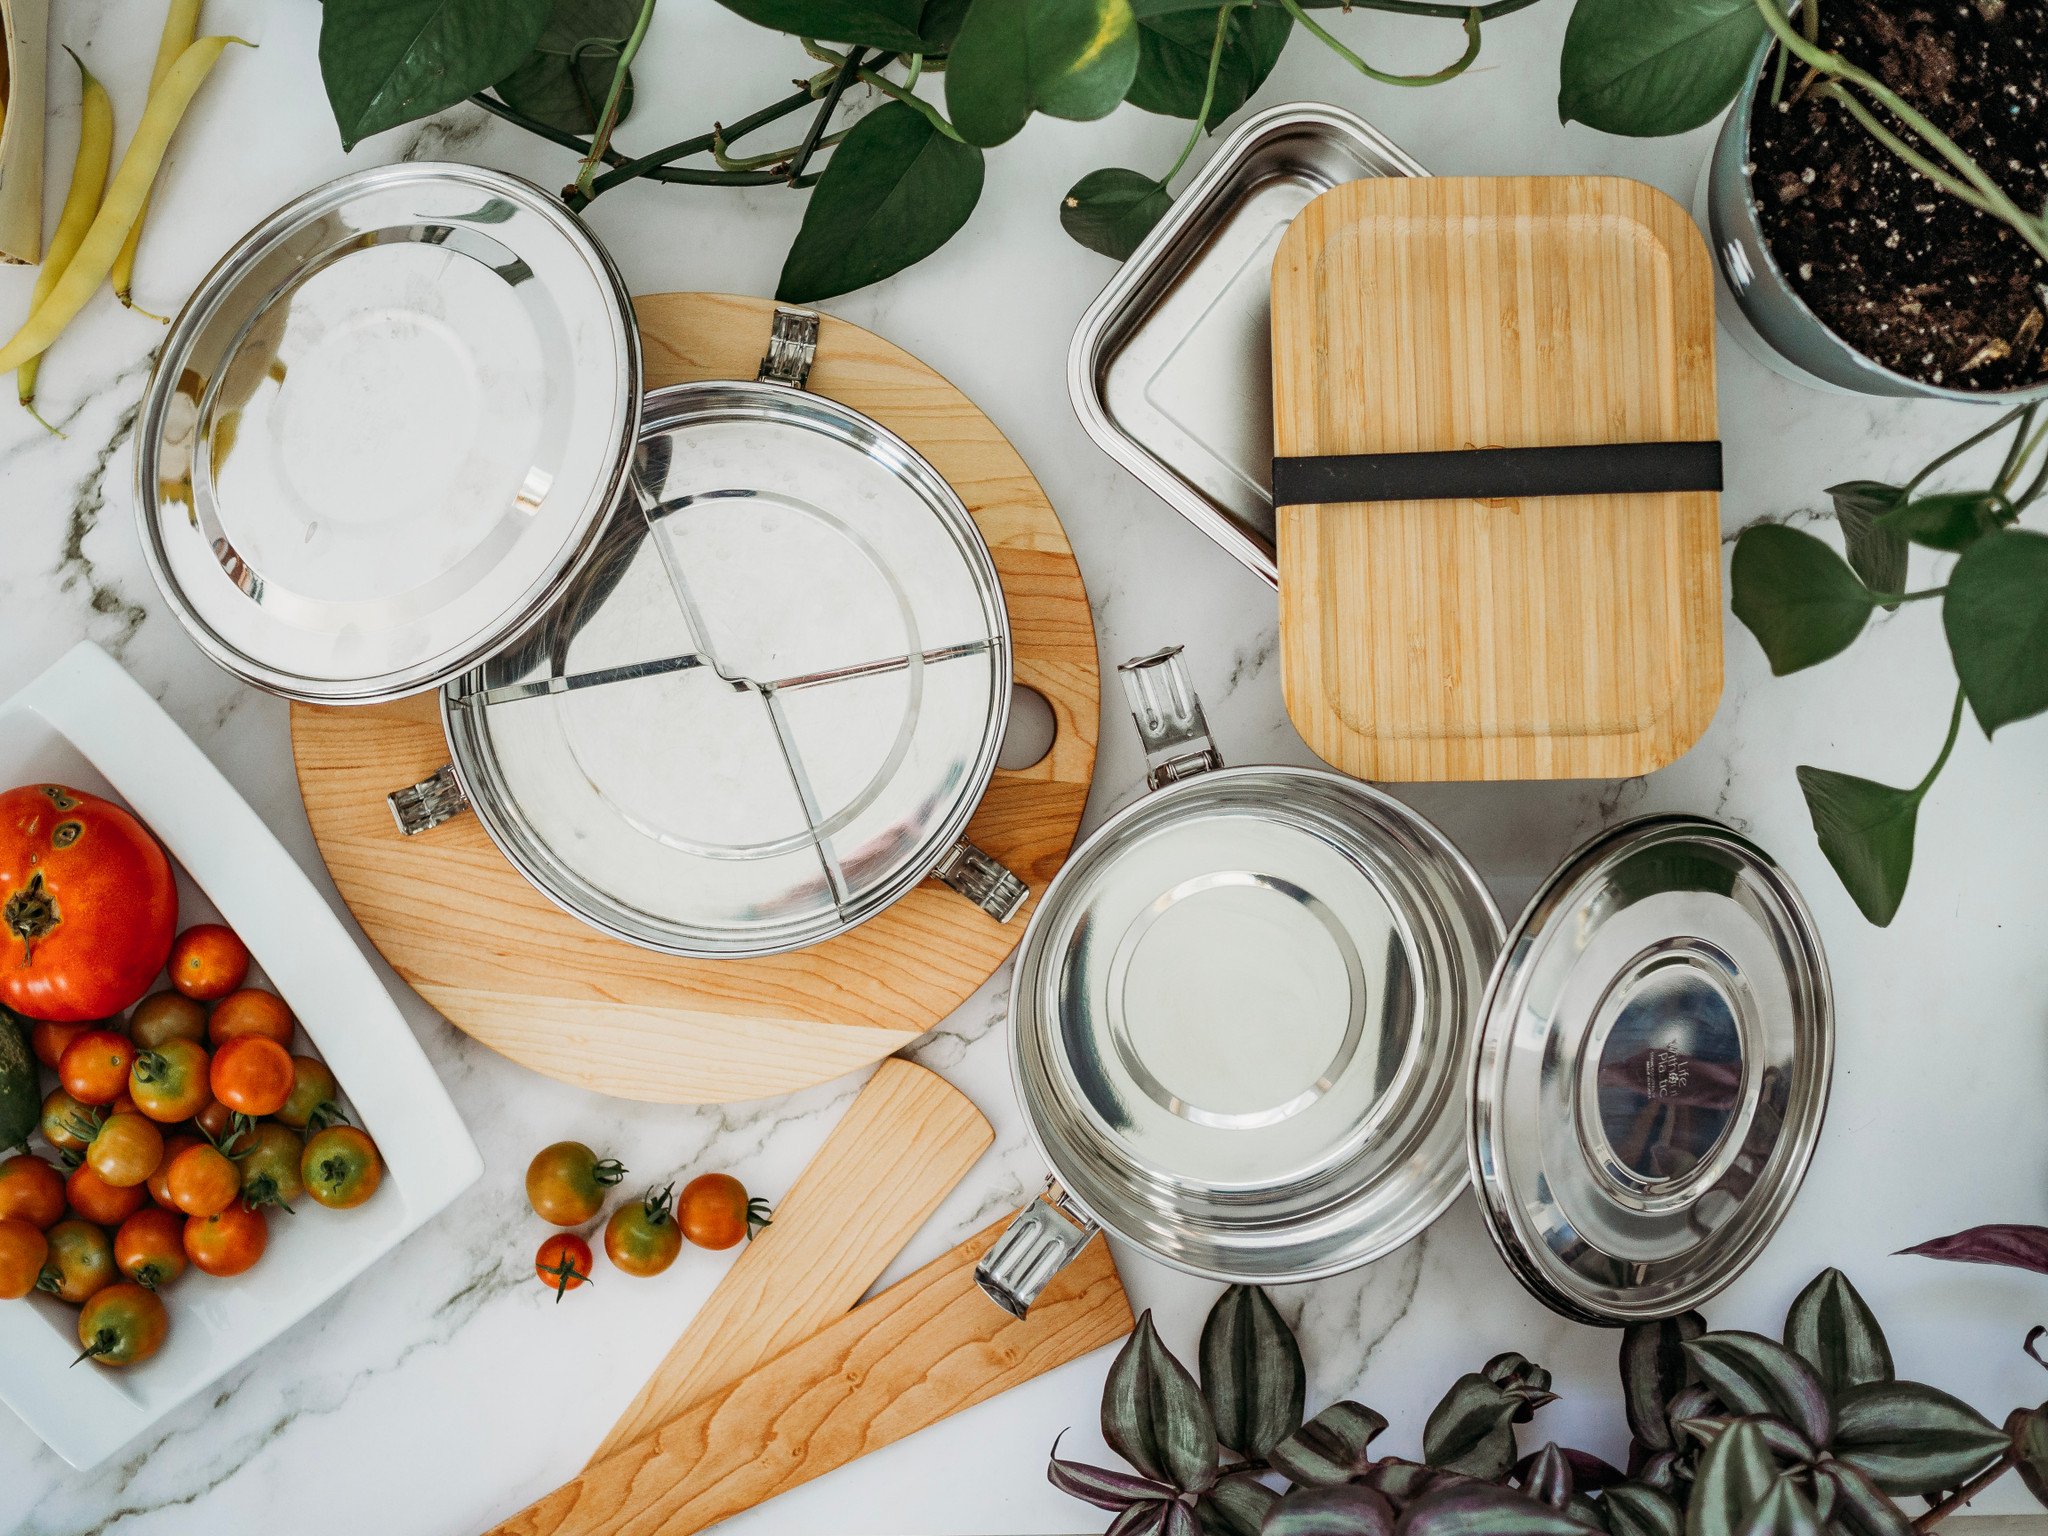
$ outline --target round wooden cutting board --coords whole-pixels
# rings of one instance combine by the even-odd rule
[[[903,350],[858,327],[823,316],[810,389],[860,410],[919,449],[959,494],[990,546],[1006,598],[1014,645],[1014,678],[1050,702],[1058,731],[1050,752],[1030,769],[997,772],[966,834],[1030,885],[1031,901],[1006,925],[929,879],[872,920],[833,940],[798,952],[758,959],[698,960],[660,954],[607,937],[550,903],[503,858],[471,812],[410,839],[399,834],[385,796],[427,777],[449,760],[434,692],[379,706],[291,707],[296,768],[313,832],[340,892],[370,938],[401,976],[459,1028],[517,1061],[566,1082],[627,1098],[680,1103],[730,1102],[786,1092],[840,1075],[898,1050],[959,1006],[1012,952],[1038,896],[1069,853],[1086,800],[1096,749],[1100,686],[1092,619],[1080,574],[1059,521],[1035,479],[995,426],[947,381]],[[752,378],[767,346],[774,304],[748,297],[670,293],[637,299],[648,389],[709,378]]]

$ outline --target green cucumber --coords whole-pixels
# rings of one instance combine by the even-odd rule
[[[41,1099],[38,1063],[29,1046],[29,1024],[11,1011],[0,1006],[0,1152],[17,1146],[26,1151],[29,1134],[39,1124]]]

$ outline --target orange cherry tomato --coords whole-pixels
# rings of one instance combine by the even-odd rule
[[[353,1126],[331,1126],[306,1141],[299,1168],[305,1190],[316,1202],[333,1209],[350,1209],[367,1201],[381,1184],[382,1164],[374,1143],[368,1135]]]
[[[42,1229],[31,1222],[9,1218],[0,1218],[0,1300],[21,1299],[37,1287],[48,1253],[48,1240]]]
[[[96,1118],[94,1111],[81,1103],[60,1087],[51,1091],[43,1101],[39,1129],[52,1148],[61,1153],[83,1153],[90,1140],[89,1130]],[[79,1134],[80,1125],[88,1128],[87,1134]]]
[[[282,999],[275,994],[258,988],[245,988],[223,998],[214,1008],[209,1019],[209,1037],[216,1048],[233,1038],[252,1035],[271,1040],[283,1047],[290,1047],[295,1029],[295,1018]]]
[[[189,998],[206,1001],[225,997],[241,986],[250,968],[250,952],[232,930],[221,924],[201,924],[188,928],[178,935],[171,948],[167,969],[174,988]]]
[[[0,1162],[0,1219],[26,1221],[40,1230],[46,1230],[62,1218],[66,1202],[64,1176],[40,1157],[22,1153]]]
[[[205,1047],[186,1039],[170,1039],[159,1046],[139,1052],[131,1069],[129,1091],[139,1110],[153,1121],[169,1124],[189,1119],[213,1101],[210,1086],[210,1059]]]
[[[66,1195],[71,1210],[79,1217],[102,1226],[115,1227],[140,1208],[147,1196],[141,1182],[131,1186],[109,1184],[89,1163],[82,1163],[66,1180]]]
[[[23,786],[0,794],[0,1003],[28,1017],[66,1021],[101,1019],[130,1007],[147,989],[168,958],[176,922],[176,893],[169,861],[148,830],[127,810],[97,797],[53,784]]]
[[[290,1055],[277,1042],[257,1034],[230,1037],[214,1055],[210,1069],[210,1084],[213,1097],[232,1111],[254,1117],[270,1115],[282,1108],[290,1095],[294,1074]]]
[[[203,1143],[186,1147],[169,1168],[166,1183],[170,1206],[193,1218],[211,1216],[226,1208],[240,1193],[241,1173],[234,1163],[213,1145]]]
[[[155,1204],[168,1210],[179,1210],[170,1192],[169,1174],[178,1157],[189,1148],[209,1145],[201,1136],[183,1132],[176,1132],[165,1137],[163,1157],[157,1169],[146,1182],[146,1189]]]
[[[86,1153],[87,1165],[110,1185],[121,1188],[142,1186],[161,1162],[163,1147],[162,1133],[155,1122],[136,1112],[116,1112],[103,1122]]]
[[[294,1129],[317,1131],[344,1118],[339,1101],[340,1095],[338,1083],[331,1070],[316,1057],[294,1055],[292,1059],[294,1074],[292,1090],[286,1102],[276,1113],[277,1120]]]
[[[201,1003],[174,990],[154,993],[138,1003],[130,1017],[128,1033],[139,1049],[157,1048],[170,1039],[185,1039],[204,1045],[209,1039],[207,1011]]]
[[[110,1239],[100,1226],[84,1219],[68,1219],[53,1226],[45,1235],[48,1249],[45,1272],[38,1279],[37,1288],[77,1306],[118,1279]]]
[[[223,1277],[244,1273],[262,1257],[267,1245],[267,1223],[263,1211],[237,1201],[212,1215],[191,1217],[184,1226],[183,1247],[192,1264],[208,1275]]]
[[[766,1201],[750,1200],[742,1183],[726,1174],[706,1174],[689,1182],[677,1203],[677,1219],[683,1233],[693,1244],[710,1249],[723,1249],[731,1247],[769,1223]]]
[[[122,1223],[112,1242],[116,1266],[128,1280],[156,1291],[183,1275],[189,1262],[183,1246],[184,1216],[153,1206],[139,1210]]]
[[[531,1207],[542,1219],[558,1226],[578,1226],[598,1215],[610,1187],[620,1182],[628,1171],[617,1159],[601,1159],[584,1143],[564,1140],[544,1148],[530,1162],[526,1177],[526,1189]]]
[[[125,1091],[135,1055],[133,1044],[127,1037],[109,1030],[95,1029],[82,1032],[65,1047],[58,1068],[60,1083],[70,1095],[81,1103],[93,1105],[110,1103]]]
[[[223,1140],[230,1131],[234,1113],[225,1105],[211,1098],[210,1077],[209,1072],[209,1102],[193,1115],[193,1123],[202,1132],[216,1142]]]
[[[539,1279],[555,1291],[557,1304],[568,1291],[578,1288],[590,1279],[593,1259],[591,1249],[583,1239],[571,1233],[559,1233],[548,1238],[541,1244],[536,1257],[536,1273]]]
[[[90,1298],[82,1309],[77,1330],[83,1351],[72,1364],[91,1359],[102,1365],[122,1366],[148,1359],[160,1348],[168,1332],[168,1315],[162,1300],[148,1287],[126,1281],[106,1287]]]
[[[59,1068],[64,1049],[81,1034],[95,1030],[104,1030],[116,1033],[127,1033],[120,1019],[66,1022],[43,1020],[31,1021],[30,1037],[32,1050],[42,1064],[54,1071]]]

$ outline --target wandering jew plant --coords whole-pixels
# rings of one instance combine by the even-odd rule
[[[1419,1461],[1372,1452],[1387,1419],[1359,1402],[1339,1401],[1304,1421],[1306,1372],[1294,1335],[1261,1289],[1231,1286],[1209,1314],[1200,1342],[1200,1383],[1161,1344],[1147,1312],[1111,1367],[1102,1395],[1102,1436],[1133,1470],[1110,1471],[1052,1457],[1048,1477],[1061,1490],[1115,1513],[1110,1536],[1796,1536],[1908,1536],[1931,1529],[2011,1468],[2048,1504],[2048,1406],[2015,1410],[2002,1430],[1939,1388],[1897,1379],[1882,1328],[1844,1274],[1827,1269],[1791,1305],[1782,1343],[1745,1331],[1710,1331],[1697,1313],[1624,1331],[1618,1361],[1631,1440],[1625,1471],[1592,1454],[1550,1443],[1524,1454],[1515,1430],[1554,1398],[1548,1373],[1517,1354],[1502,1354],[1457,1380],[1427,1419]],[[1964,1234],[1910,1251],[1999,1263],[1987,1233],[2034,1232],[2028,1267],[2048,1270],[2048,1229],[1994,1229]],[[1894,1499],[1919,1495],[1929,1507],[1916,1521]]]

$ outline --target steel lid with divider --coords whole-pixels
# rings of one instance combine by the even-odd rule
[[[503,651],[444,687],[440,704],[453,761],[440,775],[392,798],[403,829],[416,832],[469,804],[509,860],[552,900],[605,932],[655,950],[707,957],[759,956],[821,942],[873,916],[929,875],[945,879],[1005,921],[1025,897],[1023,885],[960,836],[989,781],[1009,714],[1012,648],[995,562],[964,504],[926,460],[869,418],[803,388],[817,343],[817,316],[781,310],[760,379],[673,385],[646,396],[630,494],[621,501],[592,559],[561,599]]]

